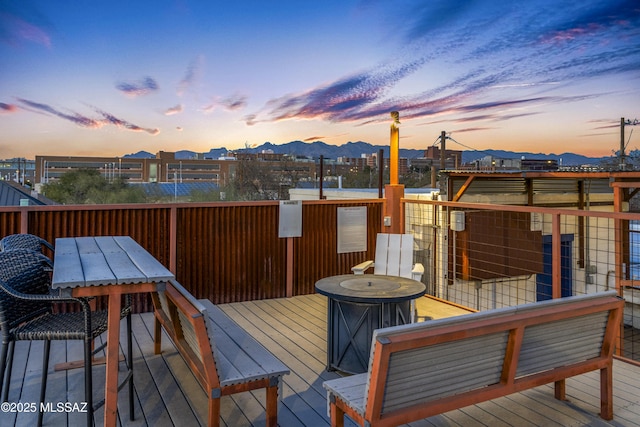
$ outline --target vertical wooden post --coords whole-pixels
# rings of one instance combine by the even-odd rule
[[[614,255],[615,277],[615,286],[616,290],[620,296],[623,296],[621,281],[623,277],[623,263],[624,259],[623,255],[622,220],[616,217],[614,220]],[[619,186],[613,186],[614,194],[614,212],[623,212],[624,189]],[[622,321],[621,323],[616,341],[617,345],[615,350],[617,355],[623,355],[623,350],[624,341],[622,338],[624,335],[624,325]]]
[[[169,270],[176,276],[177,260],[177,208],[174,204],[170,208],[169,241]]]
[[[320,169],[319,184],[319,200],[323,200],[324,199],[323,190],[323,186],[324,166],[324,159],[323,155],[320,155],[319,165]]]
[[[384,150],[380,148],[378,155],[378,166],[377,164],[378,172],[378,198],[383,198],[383,190],[384,184],[383,186],[384,158]]]
[[[25,234],[29,232],[29,220],[28,222],[29,211],[28,207],[19,207],[20,213],[20,233]]]
[[[552,217],[552,290],[552,298],[561,298],[561,233],[560,214],[553,214]]]
[[[619,166],[620,170],[625,170],[626,166],[625,157],[625,120],[623,116],[620,120],[620,139]]]
[[[577,217],[578,223],[578,265],[581,269],[586,267],[586,259],[590,256],[586,252],[586,236],[587,232],[585,230],[585,217],[581,215]],[[584,210],[586,206],[585,199],[585,184],[584,180],[578,180],[578,210]]]
[[[294,237],[287,237],[287,248],[286,271],[286,297],[293,297],[293,292],[294,260]]]
[[[404,196],[404,186],[399,184],[399,175],[398,171],[399,167],[399,130],[397,125],[400,124],[398,112],[395,111],[390,113],[393,120],[391,127],[390,150],[390,184],[385,187],[386,206],[385,211],[385,217],[390,217],[390,225],[385,225],[384,230],[389,233],[400,233],[402,228],[401,223],[401,200]]]
[[[623,257],[622,220],[616,217],[614,220],[614,244],[615,286],[617,291],[621,296],[621,280],[623,277],[623,264],[624,260]],[[614,194],[614,212],[623,212],[624,189],[619,186],[613,186]]]

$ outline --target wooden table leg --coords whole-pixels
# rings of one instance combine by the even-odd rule
[[[105,411],[105,416],[104,423],[105,427],[115,427],[117,419],[118,386],[119,350],[120,321],[121,303],[121,296],[119,292],[115,292],[109,295],[108,308],[107,353],[106,360]]]

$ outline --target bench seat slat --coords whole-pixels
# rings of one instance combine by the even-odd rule
[[[208,300],[200,300],[201,304],[205,307],[209,322],[207,327],[213,329],[208,331],[210,340],[215,341],[220,360],[216,360],[221,386],[240,383],[289,373],[289,369],[278,359],[269,352],[259,343],[231,319],[218,307]]]
[[[336,379],[324,383],[327,390],[327,402],[328,410],[329,412],[330,395],[333,394],[345,401],[357,412],[363,415],[364,411],[365,391],[367,384],[368,373],[364,373]]]

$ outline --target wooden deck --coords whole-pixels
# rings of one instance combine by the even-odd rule
[[[285,377],[278,419],[282,427],[329,425],[326,411],[326,395],[321,382],[339,376],[334,372],[326,372],[326,298],[319,295],[310,295],[286,299],[276,299],[221,305],[222,309],[286,364],[292,371]],[[640,368],[617,360],[614,364],[614,421],[606,422],[599,418],[599,383],[597,371],[567,380],[568,403],[554,400],[552,386],[548,385],[429,418],[411,426],[610,426],[640,426]],[[123,426],[187,426],[201,425],[206,422],[207,404],[204,393],[168,338],[163,341],[163,354],[154,356],[152,347],[153,317],[151,313],[133,316],[136,421],[129,421],[126,387],[119,394],[120,422]],[[54,372],[53,364],[81,358],[81,343],[53,342],[46,402],[56,408],[56,403],[80,404],[84,399],[82,369]],[[17,346],[9,399],[14,404],[12,409],[29,409],[38,401],[42,351],[42,344],[21,342]],[[264,426],[263,391],[259,391],[257,400],[251,392],[222,399],[223,426]],[[84,424],[84,413],[62,411],[45,413],[44,424],[52,426],[78,426]],[[35,424],[36,414],[29,412],[8,412],[4,406],[0,412],[0,426],[29,426]],[[101,399],[104,392],[104,368],[97,365],[94,369],[95,399]],[[96,425],[102,425],[102,410],[96,413]],[[419,311],[435,303],[429,300],[427,304],[418,304]]]

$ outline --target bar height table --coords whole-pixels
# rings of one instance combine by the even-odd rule
[[[353,374],[367,372],[373,331],[380,328],[410,323],[412,318],[410,301],[425,294],[426,286],[422,283],[412,279],[395,276],[377,275],[357,275],[350,274],[327,277],[316,282],[315,287],[317,292],[328,297],[327,360],[327,368]]]
[[[104,425],[110,427],[115,426],[117,421],[117,405],[119,350],[121,300],[122,295],[163,290],[166,282],[174,278],[173,274],[129,236],[104,236],[96,237],[56,238],[54,265],[52,281],[52,289],[59,289],[61,295],[79,297],[108,296],[108,318],[105,399],[105,416]]]

